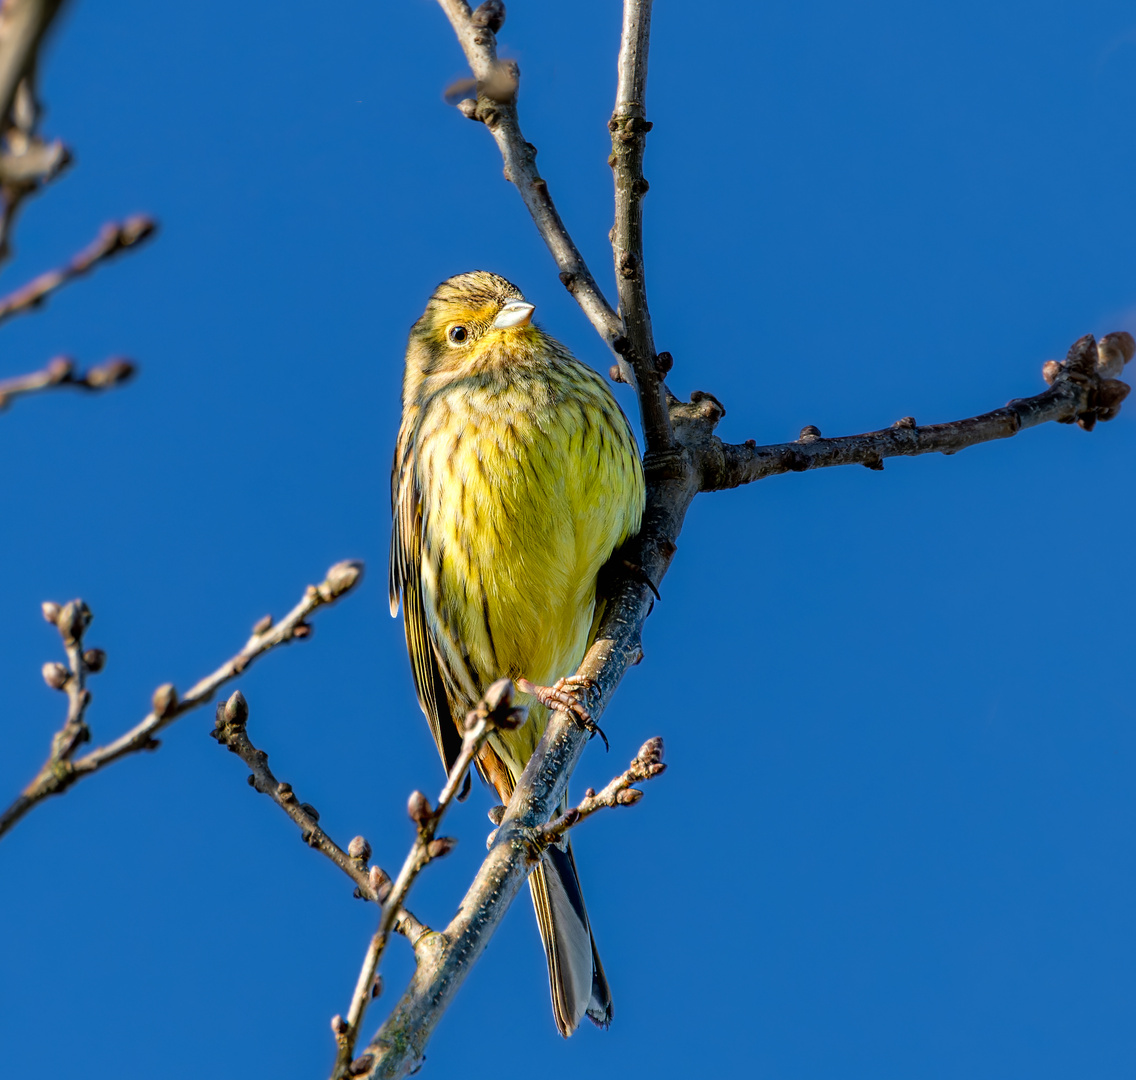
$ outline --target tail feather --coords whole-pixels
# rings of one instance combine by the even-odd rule
[[[548,964],[551,995],[557,1028],[564,1037],[571,1035],[585,1014],[602,1028],[609,1025],[613,1011],[610,991],[591,931],[574,860],[570,846],[563,851],[554,846],[548,849],[541,863],[530,876],[530,888]]]

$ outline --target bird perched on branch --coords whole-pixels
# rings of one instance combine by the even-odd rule
[[[530,321],[534,308],[514,285],[495,274],[477,271],[452,277],[437,288],[409,335],[402,398],[403,412],[392,474],[392,532],[389,586],[392,617],[402,600],[407,645],[419,701],[447,770],[460,753],[463,719],[495,680],[510,676],[530,704],[529,722],[514,731],[496,731],[482,750],[477,768],[506,804],[547,723],[549,706],[566,705],[583,714],[572,679],[598,623],[597,576],[614,551],[639,529],[645,501],[644,478],[633,432],[603,379]],[[550,847],[529,881],[548,963],[555,1022],[563,1035],[570,1035],[585,1014],[602,1027],[612,1019],[612,999],[588,922],[571,847]]]

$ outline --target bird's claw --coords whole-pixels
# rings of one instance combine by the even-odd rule
[[[563,709],[573,716],[577,723],[592,735],[598,734],[608,749],[608,741],[602,730],[592,721],[591,716],[583,700],[596,684],[591,678],[573,675],[561,678],[551,687],[537,685],[526,679],[518,679],[515,684],[522,691],[533,696],[542,704],[551,709]]]

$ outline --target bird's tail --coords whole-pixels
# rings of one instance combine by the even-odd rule
[[[556,1024],[563,1037],[571,1035],[585,1014],[600,1027],[607,1027],[611,1022],[613,1007],[610,991],[591,931],[574,858],[569,844],[563,850],[552,845],[528,880],[548,963],[550,987]]]

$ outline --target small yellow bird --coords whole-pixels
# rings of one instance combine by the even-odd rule
[[[598,620],[597,575],[614,551],[639,530],[646,497],[639,452],[629,423],[602,378],[530,321],[534,308],[508,280],[478,270],[443,281],[410,331],[402,395],[403,412],[392,472],[392,531],[389,586],[392,617],[402,599],[406,639],[419,701],[447,770],[461,749],[461,722],[495,680],[508,675],[526,692],[518,700],[530,704],[529,721],[517,730],[492,734],[478,761],[479,771],[506,803],[547,724],[548,706],[571,698],[571,683],[559,682],[575,672],[593,638]],[[610,992],[593,939],[571,848],[551,847],[529,881],[546,955],[556,1024],[566,1037],[585,1015],[605,1027],[613,1016]]]

